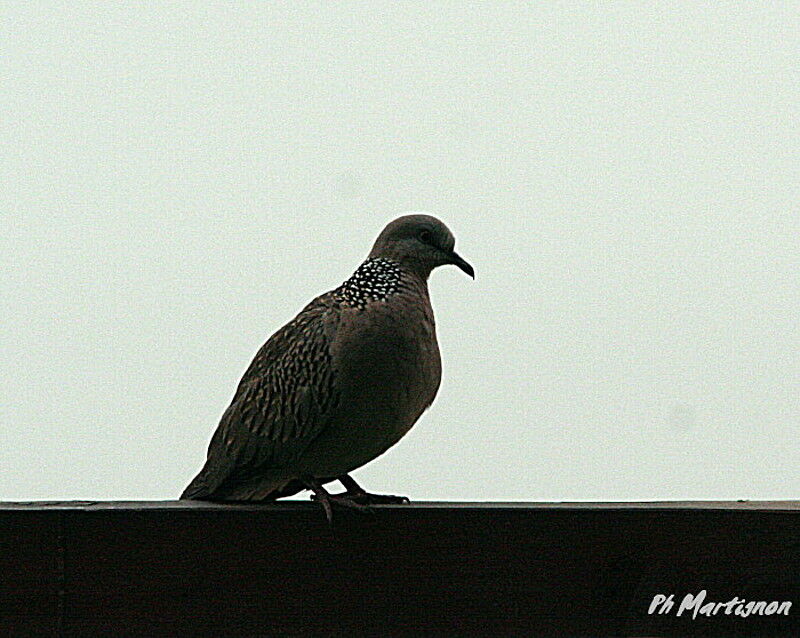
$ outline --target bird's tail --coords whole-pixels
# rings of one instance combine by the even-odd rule
[[[203,467],[182,493],[180,497],[181,500],[217,500],[218,494],[225,485],[230,482],[229,470],[228,472],[224,463],[221,463],[219,458],[209,454]]]
[[[182,493],[180,497],[181,500],[205,500],[209,498],[211,494],[206,483],[204,473],[201,471],[191,482]]]
[[[225,481],[219,484],[210,484],[207,472],[201,471],[184,490],[180,497],[181,500],[239,501],[258,501],[271,500],[295,494],[305,488],[303,484],[295,480],[285,478],[255,477],[240,481]]]

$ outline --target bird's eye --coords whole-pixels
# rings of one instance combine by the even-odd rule
[[[424,229],[418,232],[418,238],[424,243],[432,243],[432,234],[428,229]]]

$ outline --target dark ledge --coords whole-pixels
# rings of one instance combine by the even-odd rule
[[[423,503],[377,507],[371,516],[337,509],[330,529],[318,504],[290,501],[267,505],[233,505],[172,501],[164,502],[60,502],[0,503],[0,635],[83,636],[433,635],[734,636],[800,636],[800,502],[512,503]],[[721,607],[714,616],[675,615],[685,595],[708,591],[704,603],[727,603],[732,600],[792,602],[788,614],[738,616]],[[670,613],[649,615],[648,607],[656,594],[675,595]]]

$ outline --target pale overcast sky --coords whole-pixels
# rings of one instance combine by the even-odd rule
[[[474,282],[452,267],[435,272],[430,283],[445,371],[438,399],[403,442],[354,475],[370,489],[423,499],[484,500],[625,500],[796,497],[800,491],[800,216],[800,15],[791,3],[679,3],[207,3],[4,3],[0,15],[0,141],[0,265],[0,499],[174,499],[201,466],[209,439],[254,351],[312,297],[342,282],[358,266],[384,224],[407,210],[426,210],[447,222],[478,275]]]

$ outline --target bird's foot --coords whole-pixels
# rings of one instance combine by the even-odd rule
[[[347,495],[348,499],[352,501],[366,506],[378,504],[405,504],[410,503],[409,498],[404,496],[377,494],[373,494],[365,492],[356,492],[354,493],[346,492],[342,495]]]
[[[382,504],[404,504],[410,502],[408,498],[403,496],[375,494],[368,493],[362,488],[348,475],[342,475],[337,478],[345,488],[345,492],[337,494],[330,494],[323,486],[321,480],[308,476],[299,479],[305,487],[313,492],[311,499],[318,502],[323,506],[328,523],[332,525],[332,506],[340,506],[363,512],[371,512],[371,505]]]
[[[363,502],[357,498],[354,498],[351,494],[344,492],[346,493],[335,494],[331,494],[327,497],[331,505],[347,508],[366,513],[370,513],[370,503]],[[314,501],[319,500],[318,495],[314,494],[310,497]]]
[[[346,490],[344,494],[353,501],[368,505],[379,504],[405,504],[410,502],[409,498],[402,496],[374,494],[366,492],[353,478],[346,474],[336,477]]]
[[[344,507],[363,512],[371,512],[371,505],[384,504],[405,504],[410,502],[408,498],[403,496],[372,494],[364,492],[344,492],[337,494],[329,494],[328,499],[331,505]],[[310,498],[315,501],[321,500],[315,493]]]

